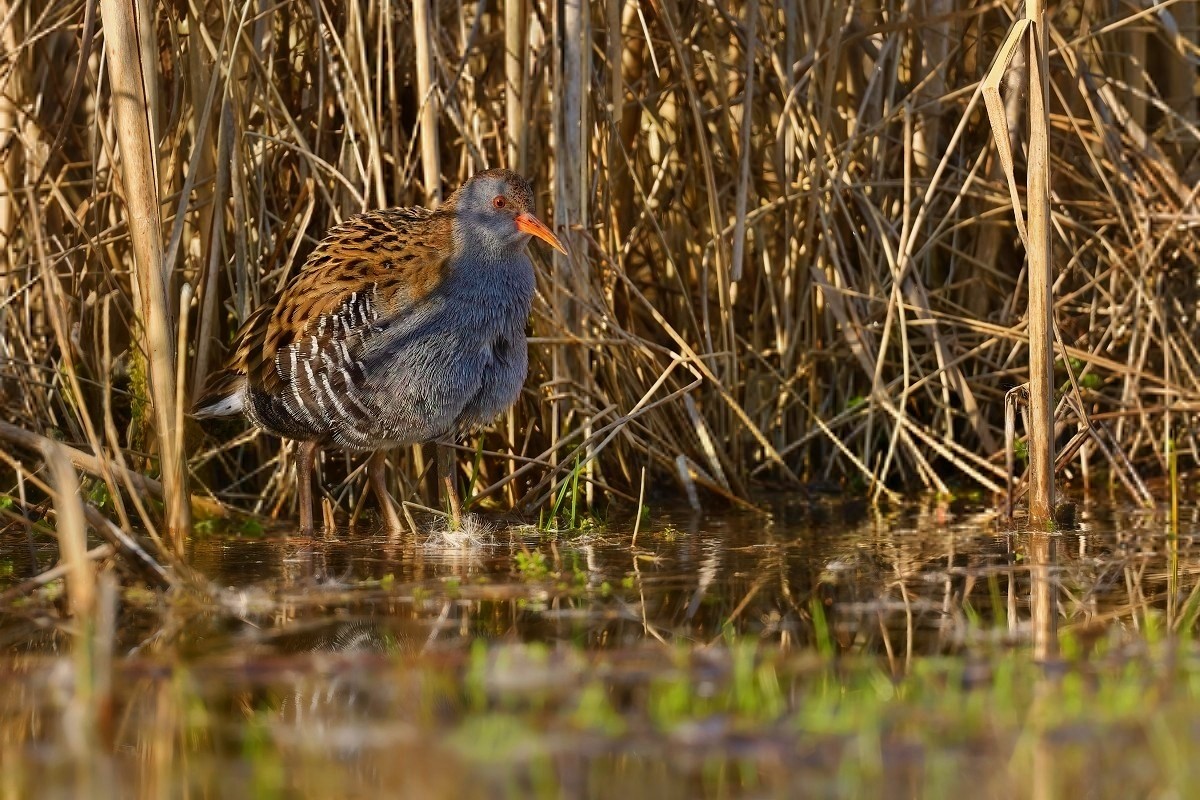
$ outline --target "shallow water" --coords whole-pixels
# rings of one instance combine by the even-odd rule
[[[1187,756],[1200,728],[1200,654],[1194,640],[1200,509],[1188,507],[1175,537],[1162,513],[1124,508],[1086,508],[1077,530],[1053,535],[1015,531],[982,508],[929,502],[886,515],[848,504],[702,516],[656,509],[642,524],[632,547],[633,522],[615,520],[575,534],[500,527],[460,547],[430,534],[390,538],[356,530],[318,537],[213,535],[192,542],[189,562],[222,589],[211,603],[124,588],[114,629],[90,649],[71,646],[77,629],[60,615],[57,584],[0,613],[0,796],[263,797],[613,797],[934,796],[967,791],[986,796],[1054,796],[1068,790],[1103,798],[1200,788],[1200,775]],[[0,591],[53,564],[55,543],[11,531],[0,538]]]

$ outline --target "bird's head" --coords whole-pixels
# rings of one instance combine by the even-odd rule
[[[455,214],[455,235],[460,246],[471,249],[480,249],[487,253],[500,255],[524,248],[531,237],[537,237],[563,253],[567,252],[560,240],[534,214],[533,193],[528,181],[516,173],[505,169],[494,169],[475,174],[446,203],[452,206]]]

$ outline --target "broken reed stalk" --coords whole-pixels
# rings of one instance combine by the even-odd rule
[[[56,529],[62,564],[66,567],[67,598],[72,616],[83,622],[91,618],[95,603],[95,580],[87,554],[85,514],[79,492],[80,487],[74,468],[63,447],[53,442],[47,442],[44,454],[50,469],[56,516]]]
[[[95,646],[97,585],[92,563],[88,556],[84,510],[77,476],[62,448],[54,443],[49,443],[44,452],[49,468],[54,500],[55,526],[62,565],[65,569],[66,596],[72,620],[74,679],[69,701],[63,712],[68,721],[68,745],[78,756],[86,753],[93,744],[96,731],[97,709]]]
[[[87,550],[86,521],[89,510],[81,498],[78,478],[64,446],[49,441],[42,452],[48,464],[55,512],[55,528],[61,557],[60,572],[65,578],[67,600],[72,619],[74,676],[70,698],[64,710],[68,746],[80,756],[92,749],[102,726],[110,721],[113,643],[115,636],[117,582],[111,570],[105,568],[98,575],[92,563],[104,554],[117,550],[111,543],[91,551]],[[44,583],[49,576],[43,575],[34,580]],[[101,517],[102,524],[112,525],[107,519]]]
[[[1029,331],[1030,398],[1029,405],[1029,504],[1030,524],[1041,527],[1052,522],[1054,509],[1054,414],[1055,410],[1053,368],[1053,276],[1050,207],[1050,182],[1047,35],[1043,0],[1026,0],[1026,17],[1031,23],[1028,30],[1029,100],[1030,137],[1027,170]]]
[[[149,13],[149,5],[131,0],[100,0],[114,118],[120,153],[121,184],[128,215],[140,314],[139,319],[143,350],[148,363],[150,390],[164,494],[166,525],[177,551],[182,551],[183,538],[190,530],[190,510],[182,438],[174,433],[177,416],[176,371],[175,335],[169,290],[169,266],[163,261],[163,235],[158,187],[158,162],[150,95],[157,54],[143,56],[139,37],[150,21],[138,17]]]
[[[1007,182],[1016,225],[1027,252],[1029,365],[1028,394],[1028,483],[1030,524],[1041,528],[1053,520],[1055,464],[1054,441],[1055,410],[1053,372],[1054,322],[1050,190],[1047,36],[1043,6],[1040,1],[1026,3],[1026,16],[1013,24],[981,86],[999,158]],[[1028,148],[1026,198],[1028,220],[1024,220],[1012,157],[1010,137],[1018,115],[1011,101],[1002,99],[1000,89],[1011,71],[1026,74],[1030,139]],[[1011,458],[1006,510],[1011,515]],[[1012,436],[1010,410],[1006,409],[1006,437]],[[1013,444],[1010,437],[1004,444],[1008,453]]]

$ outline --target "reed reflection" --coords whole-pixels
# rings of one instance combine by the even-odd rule
[[[1034,659],[1043,663],[1058,656],[1058,592],[1057,577],[1059,534],[1051,533],[1031,533],[1026,544],[1026,555],[1030,571],[1030,608]]]

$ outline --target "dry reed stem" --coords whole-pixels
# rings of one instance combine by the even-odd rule
[[[425,195],[430,202],[440,201],[442,194],[438,129],[440,104],[433,80],[433,54],[431,41],[433,34],[430,18],[430,0],[413,0],[412,6],[413,24],[413,37],[416,59],[417,86],[421,104],[420,119],[421,154]]]
[[[529,128],[525,114],[526,79],[528,58],[526,49],[528,17],[525,0],[504,0],[505,70],[505,97],[507,152],[507,163],[509,168],[523,174],[526,170],[526,158]]]
[[[163,478],[166,524],[181,552],[183,538],[190,530],[190,514],[184,458],[174,424],[177,417],[176,366],[173,317],[169,292],[170,265],[164,263],[162,230],[159,199],[158,124],[158,91],[152,35],[155,25],[151,3],[131,0],[100,0],[115,121],[120,148],[121,184],[129,217],[145,357],[148,364],[160,468]]]
[[[1053,341],[1053,284],[1054,278],[1050,199],[1049,72],[1045,10],[1042,0],[1027,0],[1024,19],[1029,20],[1028,39],[1030,140],[1027,170],[1028,235],[1029,347],[1029,412],[1031,423],[1029,431],[1029,512],[1031,525],[1044,526],[1053,521],[1055,472]]]

